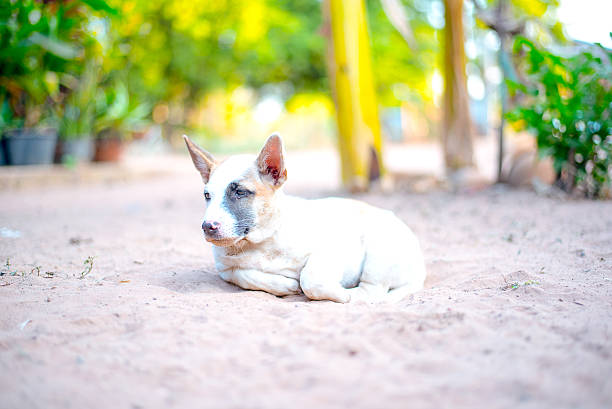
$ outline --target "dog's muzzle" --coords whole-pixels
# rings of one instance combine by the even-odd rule
[[[219,222],[215,221],[204,221],[202,224],[202,228],[205,234],[209,236],[218,236],[220,231],[221,225]]]

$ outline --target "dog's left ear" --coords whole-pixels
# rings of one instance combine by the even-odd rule
[[[216,165],[216,161],[212,155],[206,151],[195,144],[190,138],[185,135],[183,135],[186,144],[190,155],[195,167],[200,173],[202,177],[204,184],[208,183],[212,170]]]
[[[263,180],[275,187],[279,187],[286,181],[287,173],[284,163],[284,156],[282,140],[279,134],[272,134],[267,140],[258,157],[256,162],[258,170]]]

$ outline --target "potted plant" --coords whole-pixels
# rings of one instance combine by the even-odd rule
[[[57,136],[57,103],[60,97],[58,74],[66,67],[66,63],[77,56],[77,50],[68,43],[62,40],[62,33],[68,29],[66,20],[48,4],[31,0],[15,2],[3,2],[0,6],[0,92],[1,113],[0,118],[0,127],[5,160],[8,164],[19,165],[46,163],[52,162]]]
[[[89,162],[93,157],[94,151],[93,124],[95,109],[95,98],[98,75],[98,71],[94,58],[88,58],[80,79],[69,76],[66,82],[71,91],[66,98],[60,123],[60,141],[58,145],[57,154],[59,160],[64,163]]]
[[[55,74],[37,70],[30,73],[12,77],[3,77],[0,86],[0,100],[2,104],[2,114],[0,118],[0,127],[2,134],[3,159],[6,164],[15,165],[48,164],[52,163],[57,139],[57,115],[53,99],[58,97],[58,88]]]
[[[94,123],[94,130],[97,136],[94,161],[118,161],[124,149],[124,142],[130,137],[131,133],[142,129],[145,124],[145,118],[150,111],[148,104],[138,104],[130,96],[127,86],[122,78],[117,77],[109,80],[107,86],[99,89],[96,99],[96,117]]]
[[[39,88],[34,84],[41,83],[32,77],[21,77],[19,81],[11,82],[7,81],[12,87],[13,96],[20,98],[12,107],[13,109],[8,108],[10,99],[5,96],[3,117],[1,121],[2,135],[3,158],[6,164],[15,165],[52,164],[57,139],[56,116],[51,106],[45,101],[44,88]],[[25,84],[29,85],[29,88],[20,88]]]
[[[5,161],[10,164],[52,163],[57,137],[58,119],[62,117],[65,111],[66,92],[65,79],[72,77],[80,81],[84,66],[85,46],[92,35],[86,28],[92,10],[113,14],[117,12],[104,2],[83,2],[77,1],[45,2],[33,0],[0,1],[0,88],[0,130]]]

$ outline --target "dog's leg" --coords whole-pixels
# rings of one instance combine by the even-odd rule
[[[383,301],[387,303],[395,303],[400,301],[409,295],[423,289],[423,285],[418,283],[416,284],[409,284],[399,287],[390,290],[387,294]]]
[[[220,276],[226,281],[230,282],[244,289],[251,290],[261,290],[279,296],[295,294],[299,293],[299,284],[297,280],[280,275],[267,273],[252,269],[250,270],[244,270],[224,271],[220,272]]]
[[[424,287],[418,284],[414,285],[409,284],[389,290],[383,285],[361,282],[359,286],[347,290],[350,294],[351,297],[350,302],[354,302],[361,301],[375,303],[395,303],[400,301],[409,295],[422,289]]]
[[[338,283],[333,284],[331,283],[327,285],[319,284],[309,285],[305,287],[302,286],[302,290],[307,297],[312,300],[329,300],[340,303],[346,303],[350,301],[350,296],[347,291],[348,290],[344,288]]]
[[[319,254],[312,254],[300,274],[300,285],[303,292],[309,299],[316,300],[329,300],[341,303],[346,303],[350,301],[350,296],[347,290],[340,284],[342,276],[342,269],[338,266],[334,266],[334,261],[338,260],[337,256],[329,258]]]
[[[357,287],[351,288],[347,290],[350,295],[350,302],[364,301],[367,302],[379,302],[384,300],[388,293],[388,287],[384,286],[380,284],[374,284],[361,281]]]

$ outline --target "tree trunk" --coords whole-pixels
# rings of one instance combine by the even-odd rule
[[[445,18],[444,37],[445,41],[444,56],[444,78],[445,88],[443,100],[443,120],[442,139],[445,163],[448,172],[473,166],[472,126],[469,109],[469,100],[466,83],[463,22],[463,0],[445,0]]]
[[[364,4],[363,0],[326,0],[323,5],[324,23],[323,32],[328,38],[328,69],[331,87],[336,107],[336,116],[339,135],[338,141],[342,167],[342,179],[345,186],[352,191],[366,190],[373,181],[384,175],[381,152],[382,142],[370,55],[369,43]]]

